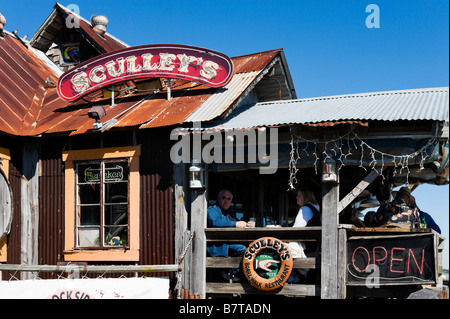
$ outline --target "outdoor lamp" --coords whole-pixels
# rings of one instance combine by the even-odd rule
[[[95,119],[96,122],[94,124],[94,129],[99,129],[102,127],[102,123],[99,120],[102,118],[106,115],[106,112],[102,105],[96,105],[98,106],[93,106],[88,112],[88,117],[94,119]]]
[[[322,182],[338,182],[338,179],[336,171],[336,162],[332,159],[331,158],[327,158],[323,164],[322,175]]]
[[[190,188],[203,188],[203,180],[204,182],[203,170],[200,166],[198,162],[194,161],[192,165],[189,169],[190,177]]]

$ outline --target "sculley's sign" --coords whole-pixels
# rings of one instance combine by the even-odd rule
[[[222,53],[202,48],[182,45],[162,44],[156,45],[147,45],[128,48],[106,54],[85,62],[65,73],[60,77],[57,88],[59,96],[65,101],[74,101],[94,91],[122,82],[135,79],[150,78],[171,78],[182,79],[203,84],[212,87],[223,87],[231,80],[233,73],[233,64],[230,58]]]

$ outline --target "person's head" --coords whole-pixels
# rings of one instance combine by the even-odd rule
[[[303,206],[310,202],[313,204],[318,204],[314,194],[310,189],[304,187],[300,187],[302,188],[297,189],[297,198],[296,196],[297,203],[299,206]]]
[[[409,201],[409,205],[418,209],[419,210],[420,210],[417,204],[414,196],[412,195],[411,194]]]
[[[364,222],[365,226],[372,226],[374,222],[374,220],[376,213],[375,211],[368,211],[364,216]]]
[[[232,201],[233,197],[232,193],[228,190],[226,189],[224,189],[219,192],[217,199],[218,202],[221,207],[226,210],[230,208]]]
[[[401,187],[397,193],[396,196],[396,198],[399,198],[403,200],[403,202],[408,203],[411,197],[411,189],[407,187]]]

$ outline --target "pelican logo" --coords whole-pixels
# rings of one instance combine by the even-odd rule
[[[243,258],[243,267],[244,273],[247,279],[254,288],[265,291],[271,291],[279,289],[284,286],[285,283],[289,277],[293,268],[293,259],[290,251],[287,245],[278,239],[270,237],[264,237],[252,242],[248,247]]]

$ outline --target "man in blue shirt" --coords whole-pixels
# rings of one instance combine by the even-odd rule
[[[235,213],[231,207],[233,196],[229,190],[224,189],[219,192],[217,199],[217,203],[213,206],[209,207],[207,211],[207,217],[208,227],[228,227],[245,228],[247,224],[245,221],[239,221],[237,218]],[[217,243],[208,246],[207,249],[208,254],[213,257],[240,257],[244,255],[247,247],[240,244],[233,244],[229,245],[222,243]]]
[[[410,201],[409,203],[413,206],[417,208],[419,212],[421,227],[426,228],[430,228],[434,230],[438,233],[441,234],[441,230],[437,223],[434,220],[429,214],[423,211],[417,206],[416,202],[415,197],[411,195]]]

